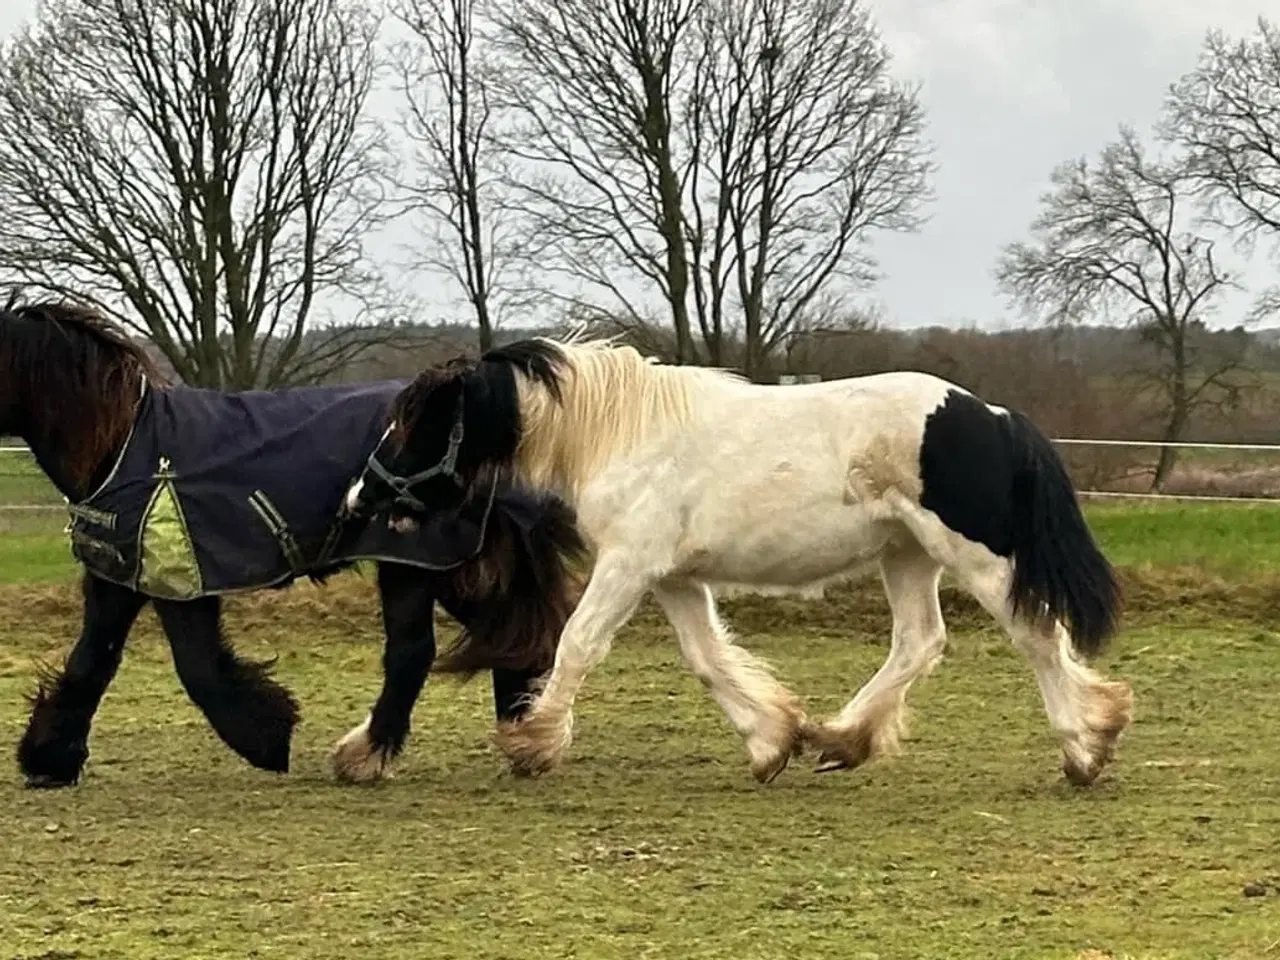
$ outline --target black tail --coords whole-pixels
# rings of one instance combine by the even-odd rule
[[[1010,411],[1009,430],[1013,460],[1012,505],[1012,540],[1014,572],[1010,598],[1016,615],[1057,619],[1069,626],[1075,650],[1088,657],[1100,653],[1118,625],[1121,603],[1120,589],[1111,566],[1100,551],[1086,523],[1064,463],[1046,436],[1023,415]]]
[[[480,671],[496,669],[546,671],[552,668],[560,635],[579,598],[586,547],[579,532],[574,511],[556,497],[517,490],[501,491],[491,514],[484,547],[479,557],[459,568],[449,579],[449,597],[441,599],[464,628],[453,645],[437,659],[432,671],[470,676]]]

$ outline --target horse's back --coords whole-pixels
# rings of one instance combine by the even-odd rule
[[[305,467],[317,468],[324,475],[346,472],[347,478],[362,465],[384,429],[386,413],[403,384],[396,380],[378,383],[225,393],[211,390],[176,387],[157,392],[151,414],[155,422],[151,427],[176,469],[193,482],[228,465],[258,462],[267,481],[276,472],[294,482]]]
[[[903,404],[909,409],[930,410],[944,400],[951,391],[969,392],[959,385],[930,373],[912,370],[899,370],[840,378],[804,384],[756,384],[739,381],[730,383],[729,393],[737,395],[739,399],[749,396],[758,402],[788,405],[824,400]]]

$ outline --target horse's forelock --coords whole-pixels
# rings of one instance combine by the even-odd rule
[[[401,426],[405,435],[411,434],[419,425],[424,415],[432,412],[439,401],[440,390],[453,383],[460,383],[469,371],[475,368],[475,363],[459,356],[437,366],[427,368],[420,372],[410,385],[398,395],[390,411],[391,422]]]

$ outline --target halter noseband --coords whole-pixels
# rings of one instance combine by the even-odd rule
[[[413,492],[413,488],[424,482],[437,476],[449,477],[460,489],[465,486],[461,476],[457,473],[456,466],[459,450],[464,437],[463,410],[463,398],[460,393],[457,403],[454,422],[450,432],[447,450],[441,460],[433,466],[408,476],[400,476],[389,471],[378,459],[376,449],[367,462],[367,469],[392,488],[396,495],[392,502],[422,514],[428,512],[428,508]]]

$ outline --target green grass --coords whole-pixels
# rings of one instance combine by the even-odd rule
[[[63,500],[27,454],[0,453],[0,583],[31,583],[64,581],[75,576],[76,571],[63,530],[67,521],[67,514],[60,506]],[[11,441],[0,440],[0,445],[9,445]]]
[[[61,503],[61,496],[28,453],[0,453],[0,504]],[[0,446],[12,446],[13,442],[0,440]]]
[[[1238,503],[1201,503],[1135,502],[1087,504],[1086,513],[1090,526],[1107,556],[1117,565],[1132,567],[1155,566],[1192,566],[1220,576],[1233,577],[1280,573],[1280,505],[1242,501]]]
[[[1132,584],[1129,618],[1104,669],[1134,683],[1138,717],[1111,771],[1090,791],[1065,787],[1031,672],[984,616],[947,594],[952,643],[945,664],[912,691],[913,735],[903,755],[850,774],[813,775],[800,760],[769,788],[750,780],[740,742],[678,657],[668,628],[647,615],[622,633],[613,656],[591,677],[576,710],[578,739],[566,768],[537,782],[509,779],[489,745],[488,685],[432,682],[396,779],[371,790],[337,787],[326,769],[331,741],[364,716],[377,689],[381,645],[370,583],[345,575],[326,588],[260,594],[231,604],[229,634],[247,655],[279,657],[278,674],[305,706],[290,776],[278,778],[249,769],[218,742],[182,693],[150,613],[145,615],[98,717],[86,780],[71,792],[24,792],[12,767],[0,787],[0,960],[157,960],[161,958],[512,958],[963,958],[1280,958],[1280,766],[1275,574],[1280,563],[1280,511],[1264,506],[1090,504],[1090,524]],[[875,581],[815,602],[752,598],[725,605],[749,647],[769,656],[816,716],[836,710],[882,661],[890,625]],[[0,532],[3,628],[0,644],[0,736],[11,745],[20,737],[37,660],[56,660],[79,630],[79,596],[67,579],[74,571],[60,535]],[[1244,897],[1245,885],[1260,884],[1266,896]]]
[[[292,773],[281,779],[249,769],[217,742],[182,695],[149,614],[100,713],[87,778],[72,792],[25,792],[12,773],[0,786],[0,958],[334,958],[680,958],[1259,958],[1280,952],[1280,805],[1279,699],[1274,694],[1280,640],[1268,624],[1205,622],[1193,612],[1125,633],[1106,669],[1134,682],[1139,716],[1110,773],[1089,791],[1064,787],[1033,678],[1004,640],[986,631],[956,630],[946,663],[912,692],[913,736],[902,756],[850,774],[814,775],[800,760],[769,788],[750,780],[741,746],[708,696],[680,664],[667,628],[644,622],[625,631],[613,656],[592,676],[577,709],[578,737],[568,766],[546,779],[507,778],[487,742],[488,686],[432,683],[396,779],[372,789],[338,787],[326,772],[329,744],[364,715],[378,683],[376,613],[367,587],[340,582],[323,594],[308,588],[236,604],[231,633],[248,653],[279,655],[279,675],[305,704]],[[882,660],[888,623],[879,606],[860,631],[835,635],[791,617],[783,629],[749,638],[818,714],[836,709]],[[0,729],[11,744],[21,732],[34,657],[52,655],[75,627],[76,603],[68,586],[4,595],[12,619],[0,655]],[[1242,896],[1248,883],[1264,884],[1267,897]]]
[[[70,551],[70,546],[65,536],[43,533],[21,533],[0,529],[0,583],[25,584],[61,582],[75,578],[78,569]]]

